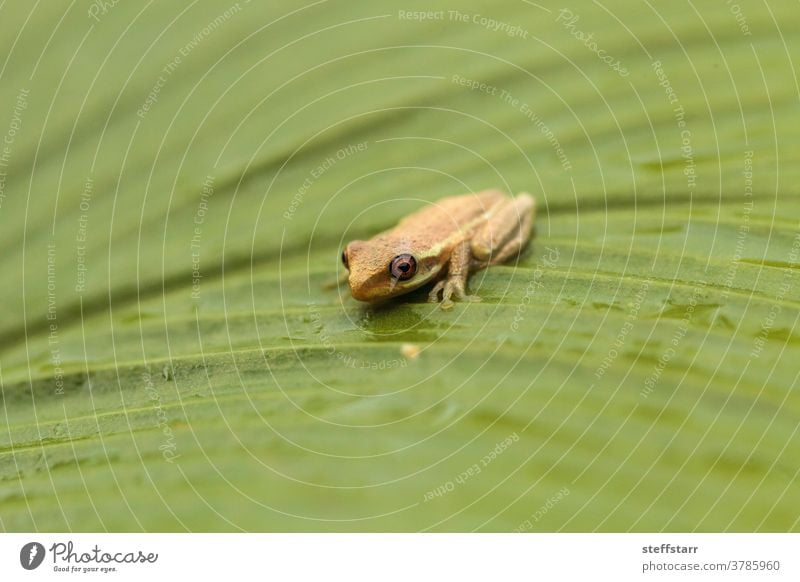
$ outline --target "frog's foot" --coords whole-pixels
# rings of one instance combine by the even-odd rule
[[[444,288],[446,281],[444,280],[439,280],[435,285],[430,292],[428,296],[428,302],[438,302],[440,293]]]
[[[460,279],[448,279],[437,282],[429,294],[428,302],[439,302],[439,293],[442,292],[441,308],[444,310],[452,309],[454,303],[451,297],[455,296],[459,301],[474,302],[478,302],[482,300],[479,296],[466,294],[463,283]]]

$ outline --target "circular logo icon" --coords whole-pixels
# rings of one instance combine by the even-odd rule
[[[27,570],[32,570],[41,565],[45,557],[45,549],[43,545],[37,542],[29,542],[23,546],[20,552],[20,562],[23,568]]]

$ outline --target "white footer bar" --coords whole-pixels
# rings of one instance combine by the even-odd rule
[[[693,580],[800,581],[800,535],[794,534],[60,534],[0,534],[0,580],[156,580],[202,574],[203,579],[304,581],[320,579],[327,581],[372,581],[567,580]]]

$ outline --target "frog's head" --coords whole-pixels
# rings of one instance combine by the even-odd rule
[[[342,252],[342,262],[349,272],[348,281],[352,295],[355,299],[363,301],[377,301],[407,293],[422,286],[436,278],[446,261],[440,256],[447,252],[444,248],[432,249],[428,248],[422,252],[413,250],[421,248],[410,241],[399,242],[391,237],[377,237],[368,241],[351,241]]]

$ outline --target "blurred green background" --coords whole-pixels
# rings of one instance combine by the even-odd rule
[[[0,262],[4,283],[0,288],[0,530],[221,531],[795,531],[800,529],[798,354],[800,211],[798,176],[800,22],[797,1],[763,0],[707,3],[470,1],[286,2],[11,2],[0,4]],[[539,200],[535,242],[514,262],[473,276],[470,288],[484,300],[444,312],[424,302],[424,292],[375,309],[320,285],[336,276],[343,243],[376,234],[428,200],[489,187],[532,192]]]

